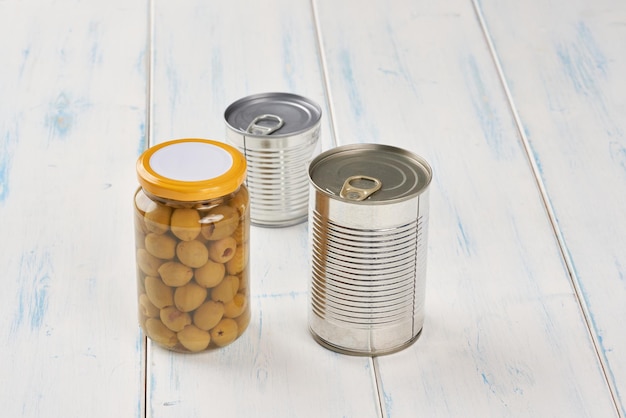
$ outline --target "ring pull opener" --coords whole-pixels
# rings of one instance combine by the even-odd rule
[[[348,200],[357,201],[363,201],[382,188],[382,183],[380,180],[372,177],[360,175],[352,176],[346,179],[340,192],[340,197]],[[365,184],[372,186],[370,187],[358,187]],[[362,183],[357,186],[358,182]]]
[[[284,120],[280,117],[276,115],[268,114],[264,114],[258,116],[253,119],[246,129],[246,133],[257,135],[268,135],[272,133],[281,128],[284,124]],[[263,121],[269,121],[276,121],[276,124],[271,126],[263,126],[258,124],[258,122]]]

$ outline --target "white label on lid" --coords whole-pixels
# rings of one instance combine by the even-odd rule
[[[150,159],[150,166],[157,174],[170,179],[181,181],[202,181],[212,179],[224,174],[232,167],[233,161],[231,155],[223,149],[214,145],[200,142],[180,142],[163,147],[154,153]]]

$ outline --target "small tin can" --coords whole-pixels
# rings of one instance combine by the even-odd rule
[[[250,320],[249,287],[249,216],[248,193],[244,181],[246,173],[246,161],[242,154],[231,146],[215,141],[199,139],[182,139],[162,143],[146,150],[138,159],[136,169],[140,186],[134,195],[138,302],[139,321],[143,331],[153,342],[172,351],[185,352],[199,352],[219,348],[232,343],[245,331]]]
[[[227,141],[241,151],[245,156],[248,163],[248,174],[246,182],[250,192],[251,214],[252,223],[259,226],[278,227],[296,224],[306,220],[308,212],[308,180],[306,166],[312,157],[319,142],[321,119],[321,109],[319,105],[308,99],[298,95],[278,92],[258,94],[245,97],[234,102],[225,109],[226,135]]]
[[[428,209],[428,189],[433,171],[423,158],[400,148],[374,144],[356,144],[334,148],[319,155],[311,162],[308,172],[310,180],[310,223],[311,267],[309,327],[314,338],[325,347],[342,353],[358,355],[380,355],[395,352],[411,344],[420,334],[424,320]]]

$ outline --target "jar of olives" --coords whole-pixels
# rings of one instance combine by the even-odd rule
[[[155,343],[170,350],[181,352],[200,352],[225,346],[236,340],[245,330],[250,320],[249,287],[249,236],[250,224],[248,191],[243,183],[246,175],[246,162],[244,156],[233,147],[217,141],[202,139],[180,139],[162,143],[146,150],[137,161],[137,175],[140,186],[134,196],[138,301],[139,320],[142,330]]]

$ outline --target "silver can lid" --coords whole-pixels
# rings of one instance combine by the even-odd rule
[[[308,130],[320,122],[321,116],[321,109],[319,105],[307,98],[294,94],[289,93],[273,92],[247,96],[234,102],[226,108],[224,116],[226,122],[229,127],[243,134],[282,136],[297,134]]]
[[[309,167],[309,177],[313,185],[322,192],[334,198],[351,202],[368,203],[384,203],[404,200],[417,196],[426,190],[432,178],[432,169],[424,159],[406,150],[392,146],[376,144],[352,144],[338,147],[327,151],[317,156],[311,163]]]

